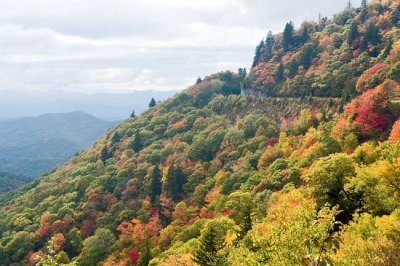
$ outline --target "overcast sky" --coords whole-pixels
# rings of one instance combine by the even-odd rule
[[[194,82],[197,77],[228,69],[235,70],[239,67],[250,67],[256,44],[271,30],[275,32],[281,31],[287,21],[292,20],[298,25],[305,19],[317,20],[319,12],[326,17],[344,9],[348,0],[0,0],[0,90],[21,90],[25,91],[44,90],[55,90],[89,92],[125,92],[137,90],[179,90]],[[358,5],[361,0],[353,0],[353,5]]]

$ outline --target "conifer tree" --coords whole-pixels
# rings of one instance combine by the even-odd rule
[[[132,112],[130,116],[132,118],[136,117],[135,112],[133,109]]]
[[[162,178],[162,174],[159,167],[157,166],[155,166],[152,171],[151,175],[150,188],[150,193],[151,201],[154,202],[157,196],[160,195],[162,187],[161,178]]]
[[[308,45],[305,47],[300,59],[300,64],[304,66],[305,69],[308,69],[311,65],[312,64],[313,48],[309,45]]]
[[[180,195],[183,191],[182,188],[185,182],[185,176],[183,172],[180,168],[181,167],[176,167],[173,165],[171,165],[168,170],[167,173],[164,186],[164,189],[168,197],[169,197],[174,200],[176,200]]]
[[[256,48],[255,54],[253,62],[252,67],[255,67],[259,62],[261,58],[262,50],[263,48],[264,50],[264,41],[262,40],[258,46]]]
[[[111,155],[108,150],[106,146],[104,146],[101,150],[100,154],[100,158],[103,163],[107,162],[105,161],[108,160],[111,156]]]
[[[393,12],[391,18],[392,22],[395,26],[399,26],[398,25],[400,21],[400,5],[399,3]]]
[[[137,131],[135,135],[134,140],[132,146],[132,147],[135,152],[139,152],[142,148],[143,147],[141,137],[139,132]]]
[[[222,266],[227,264],[225,258],[218,253],[225,245],[225,239],[218,235],[217,231],[218,229],[212,226],[208,226],[205,230],[200,238],[199,237],[200,244],[198,248],[194,253],[193,260],[197,263],[202,266]]]
[[[365,49],[368,47],[368,44],[375,45],[379,44],[379,43],[381,39],[380,35],[379,30],[375,24],[371,22],[372,23],[369,23],[366,29],[362,44],[362,48]]]
[[[293,43],[294,27],[293,22],[290,21],[290,22],[286,24],[283,34],[283,43],[282,43],[284,51],[288,51]]]
[[[283,82],[285,77],[284,74],[284,66],[282,62],[279,65],[279,66],[275,74],[275,81],[278,83],[282,82],[282,80]]]
[[[354,41],[359,35],[359,33],[357,25],[355,21],[353,21],[350,27],[350,28],[347,39],[348,41],[348,43],[351,47]]]
[[[269,61],[272,57],[273,45],[274,47],[275,42],[275,38],[272,32],[270,31],[269,31],[265,41],[264,58],[265,61]]]
[[[137,265],[138,266],[145,266],[149,265],[149,263],[151,259],[151,244],[149,239],[146,239],[144,243],[143,242],[143,246],[139,261]]]
[[[366,0],[362,0],[361,5],[361,11],[360,18],[362,22],[365,22],[367,20],[368,16],[367,2]]]
[[[156,104],[156,102],[154,98],[152,97],[150,102],[149,105],[150,108],[154,107]]]

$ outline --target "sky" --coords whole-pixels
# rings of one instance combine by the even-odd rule
[[[268,31],[281,32],[286,22],[292,20],[298,27],[303,20],[317,20],[319,13],[328,17],[344,9],[349,0],[139,0],[0,0],[0,91],[17,91],[30,92],[55,90],[59,91],[92,93],[101,92],[129,92],[141,90],[180,90],[195,82],[198,76],[202,77],[219,71],[228,70],[236,71],[240,67],[250,67],[255,47]],[[359,5],[360,0],[353,0],[353,5]]]

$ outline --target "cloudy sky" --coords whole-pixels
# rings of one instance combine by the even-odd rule
[[[322,15],[330,16],[344,8],[349,0],[172,0],[0,0],[0,96],[2,90],[40,91],[53,90],[91,92],[125,92],[137,90],[179,90],[194,82],[197,77],[228,69],[235,70],[239,67],[249,67],[257,43],[271,30],[275,32],[281,31],[286,21],[293,20],[297,26],[305,19],[317,20],[319,11]],[[359,0],[353,0],[353,5],[358,5]]]

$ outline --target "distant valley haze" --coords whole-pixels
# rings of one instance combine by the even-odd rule
[[[63,113],[77,111],[82,111],[107,121],[123,120],[129,117],[133,109],[137,115],[147,109],[150,101],[152,97],[158,101],[161,101],[174,95],[177,91],[137,91],[129,93],[113,93],[109,92],[95,93],[85,93],[58,91],[55,90],[42,92],[16,91],[0,91],[0,120],[24,117],[28,117],[51,113]]]

